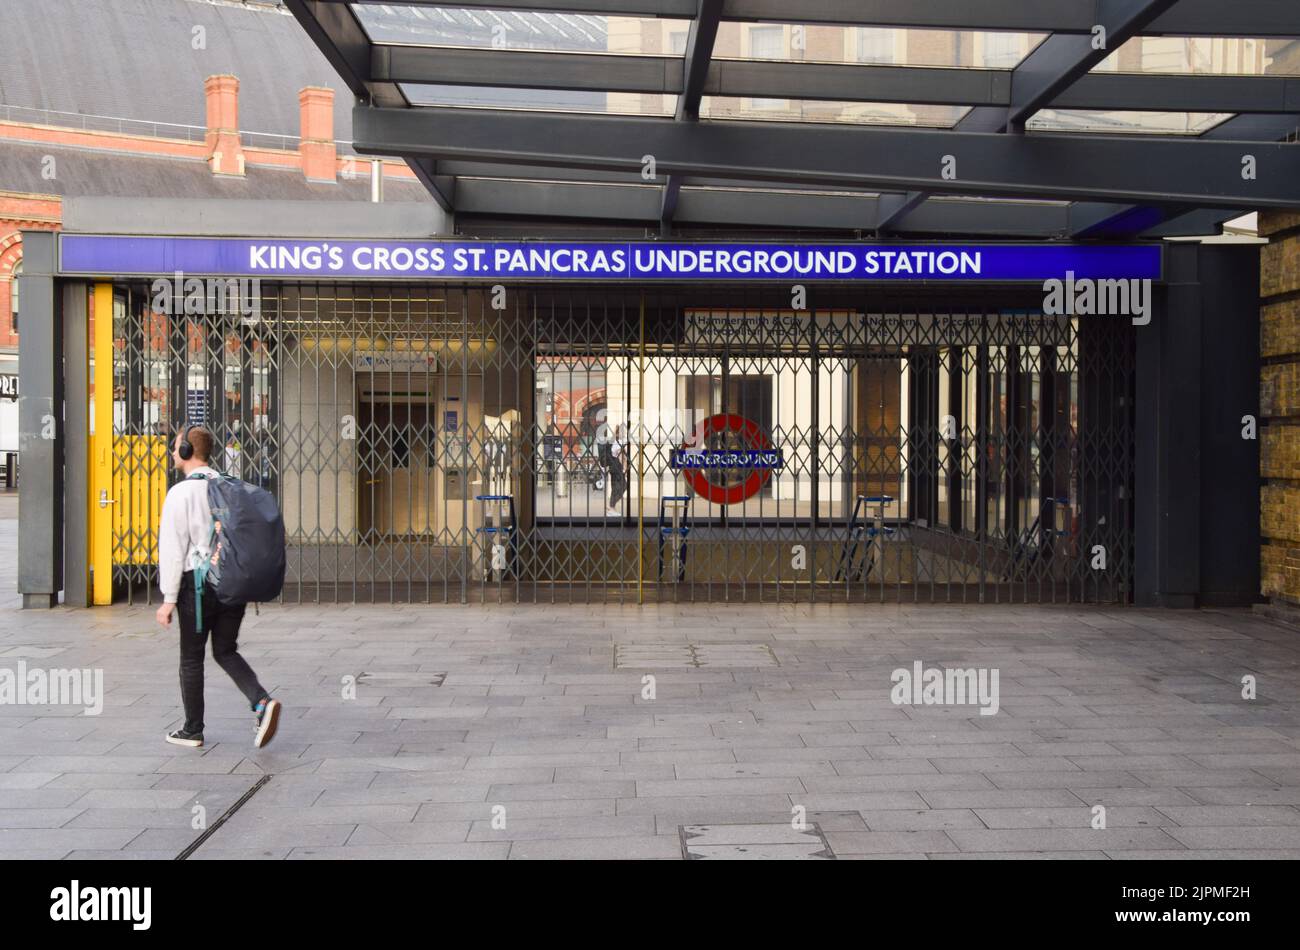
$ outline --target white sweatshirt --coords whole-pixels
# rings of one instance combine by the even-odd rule
[[[211,554],[209,547],[212,529],[212,517],[207,495],[207,478],[217,477],[218,473],[208,466],[201,466],[189,474],[203,474],[205,481],[183,478],[168,491],[163,504],[159,534],[159,566],[160,584],[165,603],[176,603],[183,573],[193,569]]]

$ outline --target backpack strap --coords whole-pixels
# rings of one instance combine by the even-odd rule
[[[204,558],[194,569],[196,631],[201,634],[203,630],[203,611],[202,607],[203,595],[210,566],[209,558]],[[215,520],[213,520],[210,528],[209,549],[213,548],[215,544],[216,534]],[[209,480],[206,475],[196,472],[188,476],[183,480]]]
[[[196,633],[203,634],[203,629],[202,603],[204,582],[206,577],[206,571],[201,575],[198,568],[194,572],[195,604],[196,628]]]
[[[202,632],[202,606],[203,594],[206,587],[206,582],[211,566],[210,556],[203,558],[193,571],[195,590],[195,604],[197,632]],[[215,547],[216,531],[215,522],[210,534],[209,548]]]

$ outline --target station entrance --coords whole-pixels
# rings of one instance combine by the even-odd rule
[[[208,424],[223,447],[214,466],[267,487],[279,499],[290,535],[286,601],[543,602],[1130,602],[1133,570],[1134,340],[1128,319],[1042,315],[1038,288],[1007,284],[938,288],[833,283],[811,289],[804,309],[793,309],[789,288],[759,285],[523,286],[262,282],[258,298],[218,312],[155,314],[147,283],[115,287],[113,388],[114,580],[120,597],[148,600],[155,573],[157,521],[167,483],[167,438],[182,420]]]

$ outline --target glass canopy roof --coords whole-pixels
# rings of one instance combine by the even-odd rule
[[[1229,113],[1205,113],[1195,112],[1050,109],[1045,109],[1036,113],[1026,124],[1026,129],[1067,132],[1136,133],[1154,135],[1199,135],[1217,126],[1233,116]]]
[[[373,44],[525,52],[559,52],[681,60],[685,57],[692,20],[667,17],[638,17],[499,8],[490,4],[472,8],[424,4],[352,3],[352,11]],[[941,68],[1012,72],[1049,36],[1038,32],[925,29],[723,20],[718,26],[711,57],[715,64],[768,62]],[[1191,36],[1135,36],[1091,68],[1091,73],[1248,76],[1300,76],[1300,61],[1293,39]],[[862,98],[759,95],[704,94],[700,107],[700,118],[916,126],[951,129],[978,103],[878,101],[872,96],[872,83],[863,79]],[[678,102],[675,92],[633,94],[618,88],[573,90],[475,83],[475,76],[467,76],[465,85],[403,83],[400,87],[411,104],[663,116],[673,116]],[[1025,125],[1037,131],[1136,132],[1185,136],[1202,134],[1234,115],[1212,110],[1042,109]],[[592,60],[590,80],[597,81],[603,60]]]
[[[1094,68],[1094,72],[1145,73],[1188,75],[1261,75],[1300,76],[1300,56],[1295,55],[1295,43],[1291,40],[1232,37],[1138,36],[1127,41]],[[1300,5],[1294,14],[1300,25]]]
[[[328,25],[315,20],[317,4],[288,0],[288,6],[344,75],[359,61],[349,80],[362,103],[478,115],[495,124],[523,114],[698,127],[847,129],[894,129],[941,136],[965,133],[1018,134],[1024,140],[1282,141],[1300,125],[1300,40],[1287,34],[1270,0],[1235,0],[1216,12],[1204,4],[1159,4],[1156,16],[1111,24],[1111,53],[1090,47],[1089,14],[1057,23],[1024,0],[988,0],[980,4],[867,4],[859,20],[853,5],[831,0],[689,2],[685,0],[561,0],[557,3],[462,0],[462,4],[351,2]],[[802,195],[828,204],[848,194],[879,207],[859,230],[889,232],[932,217],[922,205],[976,221],[986,206],[1013,210],[1009,220],[989,220],[991,234],[1024,222],[1028,233],[1085,237],[1124,217],[1129,205],[1109,200],[1105,188],[1045,188],[1028,181],[1018,198],[1012,183],[985,182],[987,192],[935,185],[916,190],[862,183],[848,191],[790,179],[784,186],[701,165],[709,183],[689,170],[644,176],[615,162],[538,154],[505,142],[471,149],[447,141],[454,172],[442,178],[535,185],[545,181],[663,191],[659,222],[667,229],[684,183],[698,208],[739,192],[758,199]],[[437,190],[432,162],[421,176],[449,209],[454,200]],[[1195,208],[1161,200],[1162,221]],[[599,142],[607,127],[592,124],[580,136]],[[1127,194],[1128,181],[1115,181],[1116,194]],[[908,177],[893,172],[880,182]]]
[[[671,55],[673,51],[664,43],[674,34],[686,35],[691,21],[496,9],[469,9],[450,6],[421,6],[390,4],[352,4],[353,10],[372,42],[428,45],[433,46],[659,55]],[[682,56],[684,47],[675,54]]]
[[[701,101],[700,118],[789,122],[846,123],[950,128],[969,111],[969,107],[896,103],[878,103],[859,101],[813,100],[704,96]]]

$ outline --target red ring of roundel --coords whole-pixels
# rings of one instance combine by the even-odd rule
[[[686,477],[695,494],[715,504],[730,505],[743,501],[757,494],[773,475],[771,469],[754,469],[742,483],[729,486],[719,486],[710,481],[703,470],[687,470]],[[771,448],[771,442],[756,423],[736,414],[718,414],[706,418],[694,435],[692,443],[697,446],[703,445],[709,435],[722,432],[739,432],[747,445],[754,450],[766,450]]]

